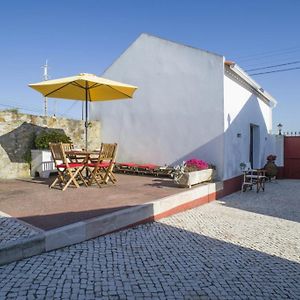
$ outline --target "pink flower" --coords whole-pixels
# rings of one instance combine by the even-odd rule
[[[191,159],[187,161],[186,162],[186,166],[189,167],[194,168],[198,170],[208,169],[209,166],[208,163],[202,160],[201,160],[194,158],[192,159]]]

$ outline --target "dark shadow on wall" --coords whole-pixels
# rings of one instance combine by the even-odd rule
[[[193,158],[201,159],[206,161],[212,164],[217,166],[217,174],[220,179],[222,178],[223,168],[222,163],[222,159],[223,155],[221,147],[223,136],[224,135],[218,135],[218,136],[214,138],[205,144],[188,153],[170,164],[174,166],[182,164],[183,161],[186,161]],[[213,161],[209,158],[211,157],[215,157],[219,158],[218,161]]]
[[[231,120],[230,124],[224,135],[225,144],[224,149],[225,156],[224,157],[225,164],[224,173],[224,178],[231,178],[230,170],[234,170],[241,175],[239,164],[242,162],[248,162],[250,159],[250,124],[259,125],[258,130],[258,134],[255,139],[254,143],[259,151],[254,150],[253,154],[254,168],[262,168],[266,162],[265,154],[268,144],[268,131],[259,103],[261,100],[252,95],[248,100],[237,116],[232,120],[232,116],[227,117]]]
[[[56,131],[60,131],[64,133],[64,130],[62,129],[49,128],[36,125],[30,123],[24,122],[18,127],[6,134],[0,136],[0,144],[7,154],[11,162],[17,163],[21,163],[28,162],[30,155],[30,150],[35,148],[34,145],[34,140],[37,135],[45,131],[47,132]]]
[[[256,97],[252,95],[235,118],[228,114],[226,120],[228,127],[226,132],[215,137],[205,144],[184,155],[172,163],[172,165],[177,165],[189,159],[194,158],[202,159],[217,166],[217,172],[219,179],[225,178],[226,179],[241,175],[240,167],[239,166],[240,162],[249,160],[249,146],[245,147],[245,145],[249,145],[250,141],[250,124],[259,124],[260,136],[261,134],[260,145],[261,152],[265,151],[267,140],[265,139],[268,135],[267,128],[265,124],[263,115],[259,105],[259,103]],[[261,168],[264,164],[264,157],[259,157]],[[216,161],[212,161],[209,157],[215,157],[219,159]],[[177,139],[180,140],[180,135]]]

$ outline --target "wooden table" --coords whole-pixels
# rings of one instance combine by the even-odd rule
[[[89,163],[87,162],[91,161],[93,155],[95,158],[96,159],[98,157],[99,153],[99,151],[95,151],[77,150],[72,150],[68,151],[65,151],[67,158],[72,162]]]
[[[72,150],[68,151],[65,151],[67,158],[73,163],[81,163],[86,164],[90,162],[92,162],[92,160],[97,160],[99,155],[99,151],[95,151],[77,150]],[[90,177],[88,168],[86,167],[85,166],[81,172],[85,171],[85,175],[81,174],[86,178],[84,179],[88,181]]]

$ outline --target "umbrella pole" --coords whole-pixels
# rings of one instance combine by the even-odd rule
[[[86,86],[85,91],[86,95],[85,112],[85,149],[87,152],[88,138],[88,90]]]

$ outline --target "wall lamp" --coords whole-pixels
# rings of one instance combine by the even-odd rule
[[[281,135],[282,135],[282,132],[281,134],[283,125],[280,123],[277,125],[278,130],[278,134]]]

